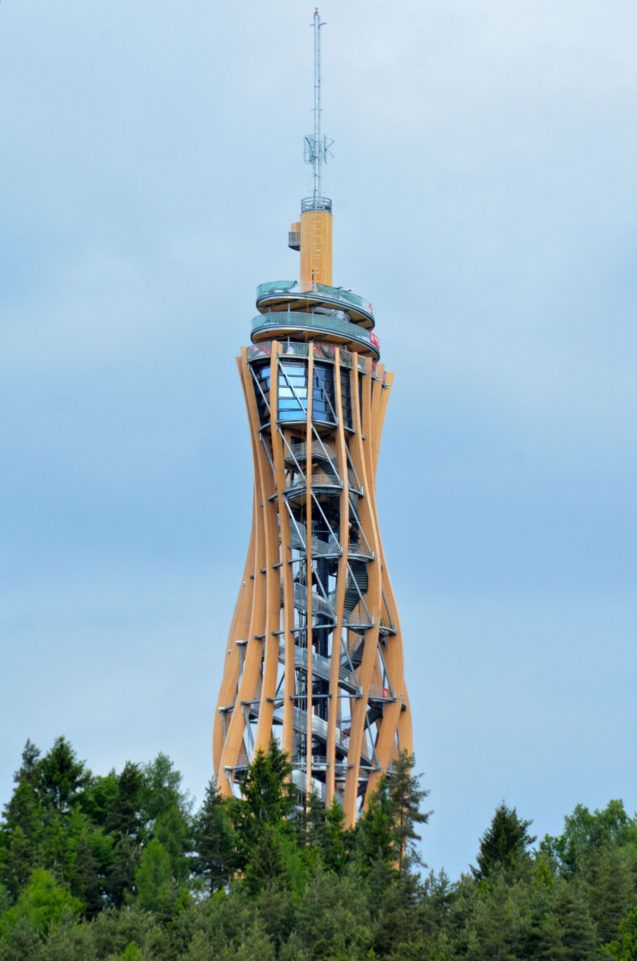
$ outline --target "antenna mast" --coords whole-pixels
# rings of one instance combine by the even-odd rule
[[[310,197],[303,202],[303,209],[324,209],[331,210],[331,201],[327,198],[323,198],[321,192],[321,167],[327,162],[329,151],[333,141],[329,141],[321,132],[321,52],[320,31],[326,22],[321,22],[318,8],[315,8],[312,25],[314,33],[314,133],[305,137],[304,160],[313,166],[313,194],[309,204]]]
[[[313,21],[314,41],[314,140],[315,144],[313,170],[313,197],[316,205],[321,195],[321,166],[323,147],[321,140],[321,63],[320,32],[322,24],[320,20],[318,8],[315,8]]]

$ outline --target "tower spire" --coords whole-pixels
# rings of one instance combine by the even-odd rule
[[[304,161],[312,166],[313,184],[312,195],[301,200],[301,220],[292,224],[289,235],[289,246],[300,251],[300,285],[302,289],[311,289],[317,284],[332,285],[332,223],[331,218],[332,200],[322,195],[322,167],[326,163],[332,143],[321,131],[321,28],[326,24],[320,20],[319,9],[315,7],[312,25],[314,36],[314,102],[313,106],[314,124],[313,132],[304,138]]]

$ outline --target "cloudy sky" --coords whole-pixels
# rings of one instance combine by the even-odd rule
[[[394,3],[324,0],[324,128],[335,143],[324,186],[335,210],[335,281],[374,301],[384,363],[397,374],[385,428],[378,483],[381,529],[403,623],[418,763],[435,813],[424,834],[423,857],[456,877],[475,857],[479,839],[502,798],[533,822],[536,833],[555,832],[578,801],[595,808],[621,796],[631,814],[637,806],[635,750],[637,462],[636,308],[637,6],[628,0],[439,0]],[[294,0],[215,5],[212,1],[3,0],[0,6],[0,642],[0,801],[5,802],[27,736],[45,749],[63,733],[97,773],[167,751],[198,800],[211,773],[210,738],[224,645],[248,543],[252,478],[247,425],[233,357],[248,338],[257,282],[296,277],[298,262],[285,237],[311,182],[302,160],[302,136],[312,130],[312,4]]]

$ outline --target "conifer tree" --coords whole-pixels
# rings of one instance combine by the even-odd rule
[[[91,781],[91,774],[85,766],[85,762],[79,761],[71,744],[63,737],[58,737],[51,750],[33,766],[33,778],[37,792],[44,805],[52,808],[61,815],[67,814],[73,805],[79,801],[80,794]]]
[[[422,838],[416,831],[416,825],[426,824],[432,812],[425,813],[421,809],[422,802],[429,795],[429,791],[421,788],[418,776],[413,775],[414,757],[404,750],[394,765],[389,784],[389,794],[394,813],[394,830],[393,828],[395,854],[400,868],[404,869],[419,861],[416,849],[416,842]]]
[[[518,816],[515,808],[511,809],[503,802],[496,810],[490,826],[480,840],[480,848],[477,858],[478,868],[472,868],[475,879],[485,879],[495,867],[510,869],[522,866],[524,861],[530,861],[526,848],[537,839],[528,834],[527,828],[532,824],[531,820],[522,821]]]
[[[228,803],[230,817],[238,836],[237,840],[240,851],[249,856],[257,844],[264,827],[285,824],[294,807],[294,789],[287,780],[291,770],[291,765],[287,756],[273,739],[270,744],[268,752],[258,751],[242,783],[242,798],[231,798]]]
[[[228,800],[228,810],[236,838],[237,868],[243,872],[246,884],[254,895],[269,883],[275,880],[291,888],[297,883],[303,884],[303,865],[294,827],[290,820],[295,802],[295,790],[288,779],[292,767],[288,758],[273,738],[267,754],[258,750],[242,784],[242,799],[232,798]]]
[[[136,896],[137,904],[143,909],[156,912],[163,916],[169,914],[177,899],[177,894],[172,875],[170,857],[161,843],[157,838],[153,838],[145,848],[142,856],[140,865],[135,876]]]
[[[236,868],[237,858],[235,849],[236,841],[230,821],[228,806],[219,793],[214,778],[208,784],[202,808],[194,819],[193,839],[195,853],[191,863],[193,874],[203,879],[209,894],[224,887],[232,876]]]

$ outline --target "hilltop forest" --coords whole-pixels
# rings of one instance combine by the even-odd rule
[[[299,809],[288,781],[289,762],[273,741],[267,754],[259,754],[247,773],[242,799],[222,799],[211,782],[201,807],[195,811],[170,760],[162,754],[148,764],[127,763],[121,771],[94,776],[63,737],[44,755],[28,741],[0,825],[0,961],[343,961],[485,961],[637,959],[637,820],[626,813],[621,801],[611,801],[602,812],[579,806],[565,818],[563,834],[538,840],[529,833],[531,823],[502,803],[477,844],[476,863],[458,881],[426,872],[416,856],[416,843],[429,815],[421,809],[426,796],[412,770],[412,759],[403,755],[391,780],[383,779],[353,831],[345,829],[339,807]]]

